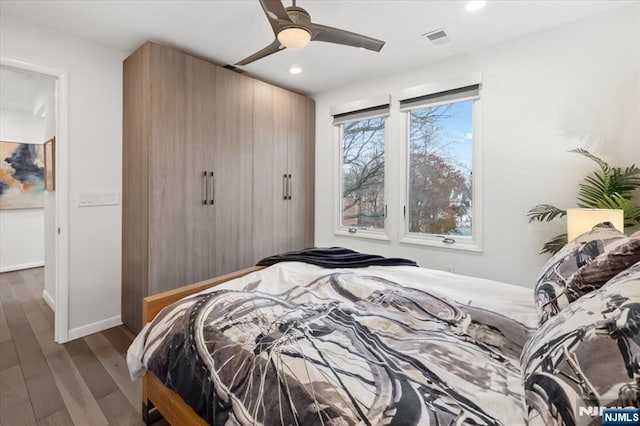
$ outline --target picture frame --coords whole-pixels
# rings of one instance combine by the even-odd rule
[[[45,182],[45,191],[55,191],[55,137],[52,138],[44,143]]]
[[[43,144],[37,144],[9,141],[0,141],[0,210],[44,209],[44,149]]]

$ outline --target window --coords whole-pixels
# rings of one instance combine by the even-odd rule
[[[474,133],[474,114],[480,86],[476,85],[401,101],[401,109],[407,113],[407,194],[404,216],[405,220],[406,242],[446,244],[450,246],[473,245],[478,249],[477,217],[476,199],[478,195],[474,189],[474,152],[476,148]]]
[[[355,102],[332,110],[333,122],[337,129],[339,142],[339,183],[337,232],[375,238],[387,238],[384,233],[386,213],[385,194],[385,149],[387,117],[389,113],[389,95],[383,97]]]
[[[342,168],[341,175],[341,213],[340,226],[350,228],[362,228],[372,230],[384,230],[385,208],[385,196],[384,192],[385,172],[385,117],[374,117],[347,122],[340,124]]]

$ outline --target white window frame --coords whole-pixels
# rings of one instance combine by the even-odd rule
[[[402,156],[403,160],[400,166],[400,191],[403,203],[399,217],[400,243],[474,252],[482,252],[482,229],[483,225],[482,214],[482,124],[482,97],[467,97],[452,100],[437,102],[425,102],[424,104],[404,109],[400,112],[404,121],[401,134],[403,151]],[[409,138],[410,127],[409,114],[411,110],[434,106],[461,102],[466,100],[473,100],[472,109],[472,144],[473,148],[472,169],[472,237],[466,237],[409,232],[408,210],[410,191],[410,161]],[[481,84],[481,77],[475,74],[454,81],[434,84],[422,87],[428,92],[431,87],[431,93],[468,86],[467,81],[476,81],[470,84]],[[416,87],[405,91],[405,99],[409,98],[408,93],[416,93]]]
[[[338,141],[333,145],[336,147],[334,164],[338,165],[337,173],[335,173],[334,192],[335,205],[334,206],[335,217],[334,235],[343,236],[354,238],[360,238],[386,241],[390,241],[387,223],[388,216],[387,212],[389,188],[389,181],[387,173],[389,169],[388,164],[388,150],[390,133],[389,129],[390,117],[389,113],[382,113],[354,119],[353,121],[380,117],[384,118],[384,158],[385,164],[384,171],[385,175],[384,184],[385,215],[384,220],[385,227],[379,230],[344,226],[342,224],[342,206],[343,200],[342,193],[343,171],[343,153],[342,122],[338,125],[334,125],[334,140]]]

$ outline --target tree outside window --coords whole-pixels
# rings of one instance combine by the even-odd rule
[[[385,117],[376,117],[348,122],[341,125],[342,147],[342,180],[341,184],[342,194],[341,225],[345,227],[354,227],[378,230],[384,229],[384,219],[385,203],[384,190],[385,168]]]
[[[407,209],[408,229],[410,233],[449,235],[472,237],[473,210],[472,205],[472,162],[473,148],[472,125],[472,100],[464,101],[409,110],[409,197]]]

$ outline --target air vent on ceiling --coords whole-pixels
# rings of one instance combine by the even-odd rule
[[[431,31],[424,34],[422,35],[424,36],[430,40],[433,44],[437,45],[444,44],[450,41],[449,37],[445,30],[443,29],[436,29],[438,30]]]

